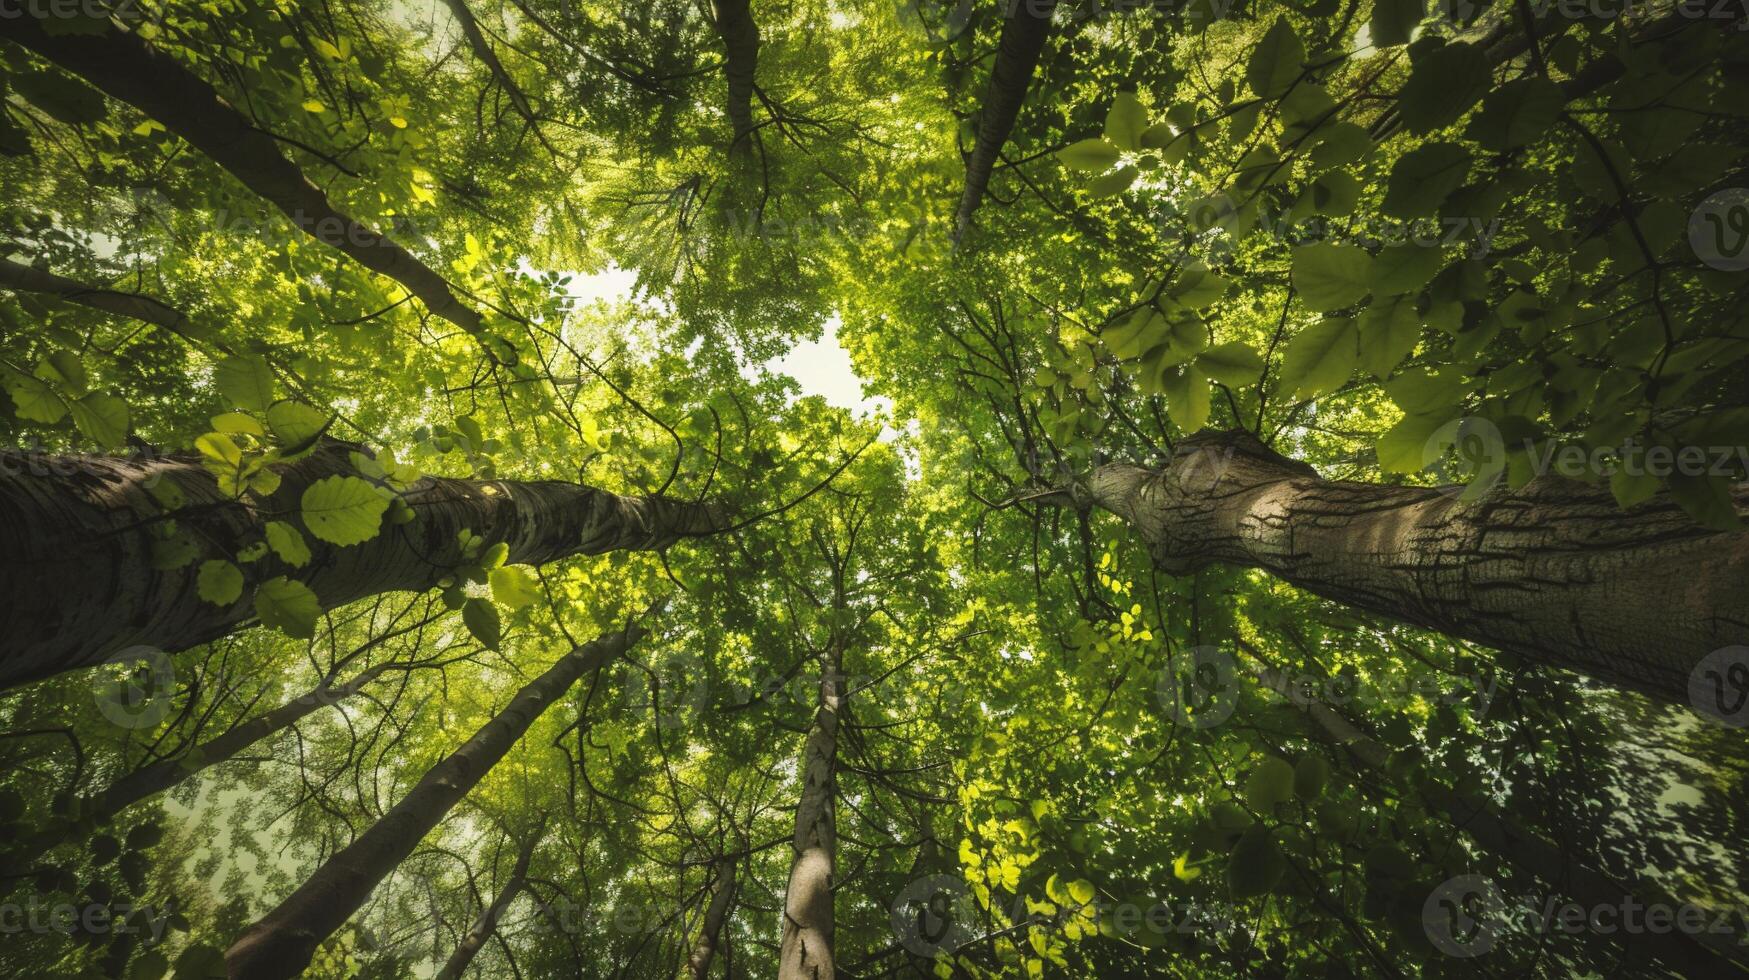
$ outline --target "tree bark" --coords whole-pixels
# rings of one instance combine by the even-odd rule
[[[386,592],[428,590],[462,563],[457,538],[464,529],[509,546],[508,563],[537,565],[570,556],[622,550],[661,550],[686,537],[711,533],[727,524],[720,506],[654,497],[622,496],[577,483],[422,478],[402,494],[415,515],[406,525],[385,524],[376,538],[343,548],[319,541],[301,522],[303,490],[322,478],[355,473],[348,454],[363,447],[329,441],[303,460],[283,465],[281,487],[262,502],[224,496],[212,475],[190,454],[142,458],[33,454],[0,450],[0,586],[8,600],[0,606],[0,689],[97,663],[140,646],[172,653],[235,632],[255,619],[249,591],[226,607],[202,600],[196,591],[200,559],[168,571],[153,566],[154,533],[170,518],[203,544],[202,558],[228,558],[262,537],[266,522],[283,520],[302,530],[313,557],[299,568],[272,554],[243,566],[252,582],[284,575],[309,587],[325,609]],[[175,485],[187,502],[168,516],[152,494],[158,485]]]
[[[179,335],[188,336],[193,329],[188,317],[179,310],[148,295],[91,286],[27,265],[0,258],[0,286],[17,291],[49,294],[68,302],[153,324]]]
[[[722,931],[736,891],[735,858],[725,857],[716,862],[711,887],[711,899],[705,913],[698,936],[688,957],[687,972],[695,980],[706,980],[720,944]]]
[[[844,694],[840,643],[834,638],[823,657],[818,706],[804,746],[801,762],[802,787],[796,815],[792,867],[786,891],[778,980],[828,980],[835,976],[833,896],[836,842],[835,815],[836,737]]]
[[[727,111],[733,130],[732,151],[744,152],[750,148],[754,126],[751,107],[760,34],[750,12],[750,0],[713,0],[713,15],[716,29],[724,44],[725,52],[724,71],[727,83]]]
[[[648,632],[635,622],[621,632],[607,634],[572,651],[519,691],[503,711],[479,729],[466,743],[431,768],[411,791],[346,847],[334,854],[285,900],[242,933],[226,953],[227,972],[233,980],[286,980],[301,974],[318,946],[364,904],[374,890],[489,770],[516,744],[536,719],[582,677],[616,659]]]
[[[955,218],[955,241],[963,237],[985,194],[994,166],[1013,129],[1047,38],[1057,0],[1006,0],[1008,16],[1003,27],[989,85],[981,106],[978,133],[967,167],[966,180]]]
[[[524,846],[509,877],[501,887],[490,905],[483,911],[442,968],[435,976],[433,980],[460,980],[476,955],[495,932],[499,920],[512,902],[526,888],[528,867],[541,836],[539,829]]]
[[[1462,830],[1488,852],[1534,876],[1587,908],[1626,908],[1635,902],[1643,909],[1649,903],[1675,910],[1683,905],[1647,881],[1624,883],[1580,865],[1557,847],[1513,821],[1489,800],[1460,792],[1432,779],[1420,787],[1420,795],[1433,809],[1444,814],[1454,829]],[[1749,961],[1728,937],[1708,933],[1656,932],[1648,930],[1625,944],[1632,959],[1643,961],[1649,955],[1689,976],[1744,975]],[[1345,750],[1363,766],[1384,777],[1391,754],[1384,745],[1366,736],[1344,716],[1324,703],[1297,697],[1289,674],[1263,663],[1257,673],[1262,684],[1297,705],[1311,719],[1326,741]]]
[[[0,18],[0,34],[77,76],[113,98],[136,107],[213,160],[248,188],[281,211],[299,230],[336,249],[371,270],[396,281],[424,303],[431,312],[478,336],[484,331],[482,315],[458,300],[447,280],[394,241],[343,212],[282,153],[274,137],[223,99],[211,86],[172,57],[150,46],[136,34],[105,26],[98,33],[50,34],[38,19],[29,15]]]
[[[1691,703],[1691,677],[1701,659],[1723,647],[1749,643],[1749,531],[1715,531],[1697,524],[1664,494],[1624,511],[1606,488],[1545,475],[1514,492],[1502,486],[1475,501],[1462,501],[1451,488],[1402,487],[1320,479],[1310,467],[1280,456],[1246,433],[1204,433],[1182,441],[1164,471],[1121,464],[1101,465],[1074,495],[1124,518],[1147,543],[1157,567],[1178,575],[1214,562],[1262,570],[1319,596],[1365,611],[1459,637],[1673,702]],[[1735,491],[1739,511],[1749,508],[1749,485]]]

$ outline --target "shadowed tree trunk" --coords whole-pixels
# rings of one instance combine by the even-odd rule
[[[281,211],[300,231],[344,253],[362,265],[401,284],[435,314],[478,336],[484,328],[481,314],[457,300],[447,280],[394,241],[343,212],[281,152],[275,139],[226,101],[209,84],[167,54],[149,45],[136,34],[106,25],[93,31],[52,35],[34,15],[0,17],[0,34],[77,76],[119,101],[131,104],[209,157],[252,191]]]
[[[818,706],[804,746],[800,769],[801,789],[793,839],[794,855],[785,900],[778,980],[827,980],[835,976],[833,895],[836,840],[835,811],[836,783],[836,739],[844,692],[839,637],[834,636],[823,656]]]
[[[187,336],[191,330],[191,322],[181,311],[147,295],[92,286],[7,259],[0,259],[0,286],[17,291],[49,294],[68,302],[157,325],[177,334]]]
[[[1101,465],[1074,495],[1124,518],[1147,543],[1157,567],[1178,575],[1215,562],[1262,570],[1319,596],[1365,611],[1498,648],[1542,665],[1558,667],[1707,711],[1696,666],[1711,652],[1749,640],[1749,531],[1715,531],[1697,524],[1664,494],[1624,511],[1605,486],[1542,476],[1515,492],[1501,487],[1475,501],[1462,501],[1452,488],[1403,487],[1321,479],[1309,466],[1281,457],[1246,433],[1204,433],[1182,441],[1167,468],[1157,471],[1124,464]],[[1749,506],[1749,485],[1735,490],[1739,511]]]
[[[733,130],[732,150],[745,153],[750,147],[754,124],[750,106],[756,82],[755,74],[760,36],[757,26],[751,15],[749,0],[713,0],[713,15],[716,29],[724,44],[725,52],[724,71],[727,83],[727,111]]]
[[[993,169],[1017,119],[1048,35],[1057,0],[1006,0],[1004,7],[1007,13],[987,91],[980,107],[979,126],[973,151],[967,163],[966,181],[956,214],[955,242],[964,236],[985,194]]]
[[[1624,883],[1580,865],[1561,849],[1516,823],[1489,800],[1455,790],[1432,778],[1419,786],[1419,796],[1487,851],[1534,876],[1587,908],[1645,908],[1648,902],[1674,910],[1683,905],[1647,881]],[[1626,943],[1630,957],[1641,962],[1649,955],[1690,976],[1749,975],[1749,958],[1731,937],[1705,933],[1647,931]],[[1315,732],[1380,776],[1388,778],[1389,749],[1364,734],[1338,711],[1319,701],[1298,696],[1294,681],[1288,674],[1259,660],[1258,676],[1262,684],[1296,705],[1315,723]],[[1241,643],[1255,658],[1260,654]],[[1505,925],[1503,916],[1494,924]]]
[[[227,970],[232,980],[282,980],[301,975],[317,947],[363,905],[374,890],[497,762],[519,741],[535,720],[581,678],[618,658],[648,632],[641,624],[631,623],[622,632],[607,634],[572,651],[519,691],[504,710],[479,729],[466,743],[432,767],[400,801],[344,848],[334,854],[279,905],[241,933],[226,954]]]
[[[545,826],[543,822],[525,844],[508,879],[503,883],[490,905],[486,907],[442,968],[435,976],[434,980],[460,980],[479,951],[495,932],[500,919],[511,903],[526,888],[528,867]]]
[[[7,638],[0,659],[0,688],[103,662],[107,657],[142,646],[173,653],[236,631],[255,619],[249,592],[225,607],[200,599],[197,590],[198,559],[174,569],[156,568],[152,555],[167,516],[152,491],[173,485],[186,501],[170,517],[202,543],[204,558],[229,557],[261,538],[267,521],[287,521],[303,531],[313,557],[298,568],[271,554],[245,566],[253,582],[283,575],[309,586],[325,609],[384,592],[428,590],[462,563],[457,536],[464,529],[509,546],[508,563],[538,564],[575,555],[665,548],[684,538],[709,533],[725,525],[720,507],[656,497],[629,497],[567,482],[422,478],[403,493],[415,516],[406,524],[384,523],[376,538],[343,548],[319,541],[302,523],[300,503],[304,489],[322,478],[355,473],[348,454],[362,447],[330,441],[302,460],[284,465],[282,485],[263,502],[227,498],[196,456],[185,455],[151,458],[30,454],[0,450],[0,587],[8,599],[0,608],[0,636]]]
[[[722,857],[716,862],[711,885],[711,899],[703,917],[698,936],[688,957],[687,974],[696,980],[706,980],[721,942],[722,931],[729,911],[733,903],[736,888],[735,869],[735,857]]]

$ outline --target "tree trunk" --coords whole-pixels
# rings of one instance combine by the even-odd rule
[[[1433,779],[1420,786],[1420,795],[1433,809],[1444,814],[1454,829],[1463,831],[1488,852],[1534,876],[1587,908],[1647,906],[1647,902],[1674,910],[1683,905],[1648,882],[1621,883],[1581,865],[1556,846],[1518,825],[1487,799],[1459,792]],[[1646,932],[1625,943],[1631,959],[1642,961],[1649,955],[1687,976],[1744,975],[1749,959],[1727,936],[1676,931]],[[1381,776],[1386,775],[1390,754],[1386,747],[1365,735],[1330,705],[1296,697],[1293,681],[1286,672],[1264,665],[1257,671],[1262,684],[1300,707],[1329,741]]]
[[[0,660],[0,689],[100,662],[139,646],[174,652],[235,632],[255,618],[249,591],[226,607],[202,600],[196,591],[199,559],[169,571],[153,567],[154,532],[166,519],[151,489],[173,484],[187,501],[170,516],[203,545],[203,558],[228,558],[262,537],[268,521],[284,520],[303,530],[313,558],[294,568],[272,554],[243,566],[253,582],[284,575],[309,587],[326,609],[385,592],[428,590],[461,563],[457,534],[465,529],[509,546],[508,563],[541,564],[574,555],[665,548],[685,537],[711,533],[725,524],[719,506],[652,497],[629,497],[566,482],[422,478],[403,494],[416,516],[405,525],[385,524],[375,539],[345,547],[326,544],[307,532],[299,517],[302,492],[319,478],[354,473],[348,454],[362,447],[330,441],[302,460],[284,465],[281,487],[263,502],[228,499],[197,458],[186,454],[141,458],[31,454],[0,450],[0,592],[0,635],[7,638]]]
[[[503,711],[479,729],[466,743],[431,768],[411,791],[346,847],[335,853],[285,900],[241,934],[225,955],[229,974],[233,980],[285,980],[300,975],[318,946],[365,903],[373,891],[496,763],[518,742],[537,718],[586,674],[611,662],[648,632],[635,622],[622,632],[607,634],[572,651],[519,691]]]
[[[713,14],[716,28],[724,43],[725,57],[724,71],[728,87],[727,110],[733,129],[732,151],[744,152],[750,148],[754,126],[751,108],[751,101],[755,86],[755,72],[760,36],[756,23],[751,16],[749,0],[713,0]]]
[[[490,905],[484,910],[439,972],[435,975],[434,980],[460,980],[476,955],[496,930],[499,919],[527,884],[527,870],[533,854],[540,841],[541,834],[538,830],[525,844],[509,877],[500,888]]]
[[[956,215],[955,242],[964,236],[985,194],[993,169],[1017,119],[1048,34],[1057,0],[1007,0],[1008,17],[1003,27],[988,89],[981,106],[978,133],[967,167],[966,181]]]
[[[734,858],[726,857],[718,860],[713,873],[710,902],[706,910],[697,939],[688,958],[687,973],[695,980],[706,980],[721,941],[721,936],[728,912],[733,903],[736,887]]]
[[[444,0],[462,29],[465,38],[475,56],[488,70],[503,89],[518,113],[531,123],[536,123],[536,117],[531,106],[522,90],[508,74],[468,6],[466,0]]]
[[[836,975],[833,954],[834,928],[833,887],[835,856],[836,737],[844,694],[840,644],[835,637],[827,649],[822,667],[818,707],[806,740],[801,763],[801,793],[796,815],[792,867],[786,891],[778,980],[829,980]]]
[[[91,286],[37,268],[0,258],[0,286],[18,291],[52,294],[64,301],[153,324],[185,337],[194,332],[192,323],[181,311],[147,295]]]
[[[150,46],[136,34],[105,26],[95,32],[51,34],[37,18],[26,16],[0,17],[0,34],[84,80],[116,100],[133,105],[216,162],[249,189],[280,210],[301,231],[349,256],[360,264],[401,284],[433,313],[477,336],[483,332],[482,315],[457,300],[447,280],[397,243],[341,211],[280,150],[274,137],[229,104],[206,82],[169,55]]]
[[[1514,492],[1502,486],[1476,501],[1462,501],[1451,488],[1402,487],[1320,479],[1307,465],[1286,459],[1244,433],[1203,433],[1181,442],[1170,465],[1160,472],[1123,464],[1102,465],[1074,495],[1123,517],[1145,540],[1158,567],[1177,575],[1213,562],[1263,570],[1319,596],[1365,611],[1497,648],[1540,664],[1568,669],[1617,685],[1709,711],[1691,692],[1691,676],[1708,653],[1749,640],[1749,531],[1715,532],[1696,523],[1664,494],[1624,511],[1606,487],[1543,476]],[[1739,510],[1749,507],[1748,485],[1735,490]]]

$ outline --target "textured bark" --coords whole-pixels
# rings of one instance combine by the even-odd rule
[[[1009,0],[1004,6],[1007,12],[988,88],[981,106],[978,133],[967,167],[966,180],[955,221],[955,240],[963,237],[984,197],[993,169],[1017,119],[1048,35],[1056,0]]]
[[[34,16],[0,17],[0,34],[78,76],[111,97],[138,108],[217,163],[255,193],[284,213],[298,229],[342,252],[360,264],[401,284],[434,313],[476,335],[482,332],[482,315],[460,302],[445,279],[397,243],[341,211],[280,150],[275,138],[223,99],[210,85],[163,51],[154,49],[137,35],[106,26],[98,33],[50,34]]]
[[[504,710],[479,729],[466,743],[428,770],[414,788],[352,842],[332,856],[273,910],[244,931],[226,953],[227,972],[233,980],[282,980],[300,975],[318,946],[362,906],[373,891],[496,763],[518,742],[535,720],[583,676],[613,661],[648,632],[635,623],[622,632],[608,634],[572,651],[519,691]]]
[[[1621,882],[1587,868],[1570,858],[1562,849],[1519,825],[1489,800],[1452,789],[1433,779],[1419,787],[1421,797],[1485,850],[1563,892],[1565,896],[1587,908],[1625,908],[1632,902],[1643,908],[1650,903],[1677,910],[1682,904],[1647,881]],[[1630,959],[1642,962],[1651,956],[1688,976],[1745,975],[1749,957],[1729,936],[1674,930],[1660,933],[1648,930],[1626,942]],[[1385,777],[1390,754],[1386,747],[1367,736],[1329,705],[1296,697],[1292,678],[1285,672],[1264,665],[1257,673],[1262,684],[1301,707],[1327,741],[1345,750],[1362,765]]]
[[[145,766],[117,780],[94,797],[82,812],[91,812],[102,818],[112,817],[133,804],[166,791],[200,772],[230,759],[251,746],[291,726],[322,707],[339,703],[369,684],[391,665],[383,664],[364,670],[347,683],[336,686],[322,685],[257,717],[248,720],[180,755]]]
[[[50,294],[68,302],[157,325],[177,334],[186,335],[191,331],[190,321],[182,312],[154,298],[141,294],[91,286],[30,266],[0,258],[0,286],[17,291]]]
[[[525,844],[510,875],[490,904],[481,914],[433,980],[460,980],[479,951],[495,932],[500,918],[514,900],[526,887],[528,867],[534,851],[540,842],[540,833],[536,832]]]
[[[1624,511],[1605,487],[1543,476],[1514,492],[1502,486],[1475,501],[1463,501],[1449,488],[1400,487],[1321,479],[1309,466],[1285,459],[1244,433],[1205,433],[1185,440],[1162,472],[1120,463],[1099,467],[1077,495],[1126,519],[1147,542],[1157,566],[1177,575],[1213,562],[1263,570],[1312,593],[1366,611],[1476,642],[1673,702],[1689,703],[1691,674],[1699,661],[1722,647],[1749,643],[1749,531],[1717,532],[1698,525],[1664,494]],[[1749,508],[1749,485],[1735,490],[1739,510]]]
[[[750,147],[754,126],[751,108],[760,35],[756,24],[751,15],[749,0],[713,0],[713,15],[715,27],[724,44],[725,52],[724,71],[727,83],[727,111],[733,130],[732,150],[744,152]]]
[[[717,860],[711,886],[711,899],[701,924],[698,936],[688,957],[686,974],[697,980],[707,979],[721,941],[722,931],[729,910],[733,903],[736,886],[734,857],[727,857]]]
[[[793,837],[793,861],[786,891],[778,980],[827,980],[835,976],[833,895],[835,864],[836,737],[844,695],[840,645],[834,640],[823,659],[818,706],[805,743],[800,767],[802,784]]]
[[[172,517],[204,545],[203,558],[226,557],[261,539],[266,521],[285,520],[303,531],[314,557],[299,569],[271,555],[244,566],[252,582],[285,575],[308,586],[326,609],[385,592],[428,590],[462,563],[456,536],[465,529],[509,546],[508,563],[540,564],[575,555],[660,548],[725,526],[720,507],[655,497],[628,497],[569,482],[422,478],[403,494],[416,516],[408,524],[385,524],[375,539],[341,548],[317,540],[302,524],[299,506],[304,489],[324,477],[354,473],[348,454],[359,446],[331,441],[306,458],[284,466],[281,488],[259,504],[231,500],[221,493],[212,475],[190,454],[151,458],[43,455],[0,450],[0,586],[8,600],[0,606],[0,688],[87,666],[141,646],[173,653],[236,631],[254,620],[250,590],[228,607],[205,602],[196,593],[199,559],[175,570],[155,569],[152,559],[154,535],[166,519],[151,489],[160,482],[176,485],[186,502]]]

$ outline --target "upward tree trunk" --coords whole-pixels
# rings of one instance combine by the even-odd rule
[[[828,980],[835,976],[833,895],[835,856],[836,738],[844,693],[840,646],[835,637],[823,657],[818,706],[805,743],[800,770],[802,786],[795,822],[792,867],[786,891],[778,980]]]
[[[225,954],[231,980],[280,980],[298,976],[309,963],[316,948],[363,905],[373,891],[496,763],[517,743],[535,720],[580,678],[614,660],[648,631],[634,622],[622,632],[608,634],[572,651],[519,691],[503,711],[479,729],[466,743],[432,767],[408,794],[346,847],[332,856],[276,908],[245,930]]]
[[[542,825],[528,840],[521,851],[510,875],[500,888],[490,905],[482,911],[479,917],[441,969],[433,980],[460,980],[479,951],[495,932],[500,919],[514,899],[525,889],[527,882],[527,871],[534,851],[540,842]]]
[[[711,899],[703,917],[698,936],[688,957],[687,972],[694,980],[706,980],[721,942],[721,936],[728,912],[733,903],[736,886],[734,857],[723,857],[716,862],[711,885]]]
[[[490,72],[511,101],[516,111],[531,123],[536,122],[536,116],[524,93],[504,67],[467,4],[467,0],[444,0],[462,29],[464,36],[475,56]]]
[[[1503,487],[1471,503],[1446,490],[1323,480],[1309,467],[1276,454],[1247,434],[1205,433],[1183,441],[1168,467],[1159,472],[1121,463],[1099,467],[1079,494],[1128,521],[1145,540],[1158,567],[1184,574],[1212,561],[1261,570],[1330,600],[1486,645],[1675,702],[1690,703],[1691,677],[1702,658],[1723,647],[1749,643],[1749,531],[1719,532],[1698,525],[1664,495],[1623,511],[1606,488],[1545,476],[1514,492]],[[1738,509],[1749,506],[1749,487],[1739,487]]]
[[[727,111],[733,130],[732,150],[744,152],[750,147],[754,127],[751,107],[760,35],[756,24],[751,15],[749,0],[713,0],[713,12],[716,28],[725,46],[724,70],[728,88]]]
[[[457,300],[447,280],[397,243],[335,207],[320,187],[310,181],[281,151],[274,137],[227,102],[207,83],[169,55],[150,46],[137,33],[120,31],[106,24],[95,32],[51,34],[39,19],[28,14],[0,18],[0,37],[6,37],[84,80],[116,100],[135,106],[217,163],[249,189],[281,211],[301,231],[349,256],[360,264],[401,284],[433,312],[477,336],[483,332],[482,315]]]
[[[1626,908],[1637,902],[1642,908],[1651,903],[1675,910],[1683,905],[1646,881],[1623,883],[1578,864],[1559,847],[1530,832],[1502,813],[1491,801],[1455,790],[1434,779],[1420,787],[1422,798],[1488,852],[1533,875],[1587,908]],[[1689,976],[1744,975],[1749,966],[1749,957],[1727,936],[1682,931],[1648,932],[1626,943],[1631,958],[1642,963],[1648,955]],[[1264,664],[1258,672],[1262,684],[1301,707],[1325,740],[1348,752],[1359,763],[1384,777],[1390,755],[1385,746],[1367,736],[1329,705],[1296,697],[1293,680],[1287,673]]]
[[[955,239],[963,237],[985,194],[993,169],[1017,119],[1048,34],[1057,0],[1007,0],[1004,6],[1009,13],[1001,34],[997,55],[986,94],[981,105],[977,138],[967,166],[966,181],[956,214]]]
[[[141,645],[172,653],[234,632],[255,618],[248,589],[238,601],[219,607],[197,595],[198,560],[168,571],[153,566],[154,533],[167,518],[151,489],[174,484],[187,502],[169,516],[202,543],[204,558],[229,558],[262,537],[265,523],[280,519],[300,528],[314,555],[302,568],[283,563],[274,553],[244,566],[253,582],[284,575],[311,588],[325,609],[384,592],[428,590],[461,563],[457,535],[465,529],[509,546],[508,563],[540,564],[573,555],[664,548],[685,537],[709,533],[725,524],[719,507],[654,497],[628,497],[569,482],[423,478],[403,494],[416,516],[404,525],[384,524],[376,538],[345,548],[326,544],[307,532],[299,517],[303,490],[322,478],[353,473],[350,444],[329,442],[301,461],[285,465],[281,487],[263,502],[237,501],[222,495],[213,476],[190,454],[150,458],[47,455],[0,451],[0,584],[1,688],[102,662],[109,656]]]

